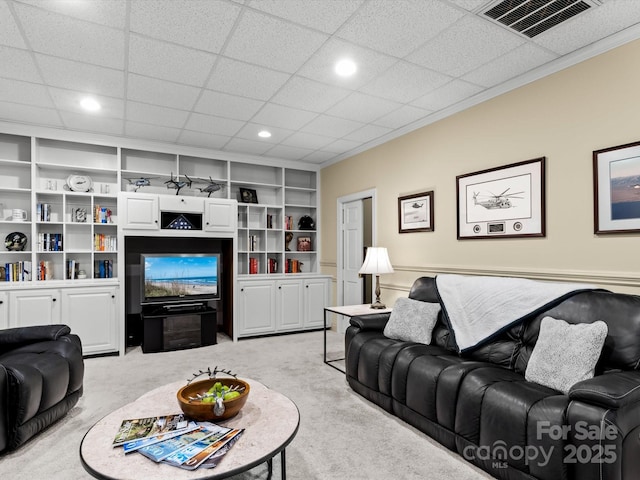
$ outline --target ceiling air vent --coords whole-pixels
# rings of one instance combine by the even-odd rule
[[[494,20],[528,37],[532,38],[557,25],[599,4],[593,0],[501,0],[483,14]]]

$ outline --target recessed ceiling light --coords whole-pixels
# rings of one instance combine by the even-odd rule
[[[263,138],[267,138],[271,137],[272,134],[269,131],[263,130],[258,133],[259,138],[260,137]]]
[[[80,105],[86,110],[89,111],[97,111],[101,109],[101,106],[94,98],[86,97],[80,101]]]
[[[335,71],[338,75],[346,77],[353,75],[357,70],[357,66],[352,60],[348,59],[344,59],[337,62],[335,66]]]

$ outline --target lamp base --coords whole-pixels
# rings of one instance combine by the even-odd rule
[[[370,308],[375,309],[386,309],[386,306],[379,301],[377,301],[372,304],[371,304]]]

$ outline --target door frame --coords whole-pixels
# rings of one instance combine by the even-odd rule
[[[337,277],[336,291],[337,301],[336,305],[343,305],[343,253],[344,249],[342,231],[342,211],[344,204],[349,203],[353,201],[371,198],[371,223],[372,245],[376,245],[377,240],[376,213],[377,208],[376,189],[374,188],[343,196],[337,199],[337,212],[336,221],[337,247]]]

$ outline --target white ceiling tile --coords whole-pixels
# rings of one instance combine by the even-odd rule
[[[429,69],[402,61],[394,65],[388,70],[363,87],[360,91],[366,93],[402,103],[407,103],[423,95],[425,91],[433,90],[443,85],[451,80],[451,77],[436,72]],[[397,87],[402,84],[402,88]]]
[[[308,2],[302,2],[295,0],[259,0],[251,3],[251,7],[255,8],[305,26],[328,33],[334,33],[358,8],[363,2],[363,0],[342,0],[338,1],[312,0]]]
[[[296,74],[325,83],[351,89],[356,89],[367,83],[375,77],[386,70],[398,60],[396,58],[377,52],[337,38],[331,38],[313,55]],[[334,69],[336,63],[343,59],[350,59],[357,64],[357,72],[353,76],[343,77],[336,74]]]
[[[475,11],[481,7],[485,5],[489,5],[493,0],[449,0],[449,2],[454,4],[468,11]]]
[[[130,121],[169,127],[176,128],[182,128],[189,116],[189,112],[170,108],[129,101],[126,104],[126,119]]]
[[[46,84],[53,86],[120,98],[124,98],[124,71],[112,69],[40,54],[35,54],[36,60],[40,68]]]
[[[533,44],[526,43],[502,56],[485,64],[477,69],[462,77],[463,80],[486,87],[494,86],[507,80],[518,76],[534,68],[554,60],[557,56]]]
[[[222,1],[200,0],[132,0],[131,5],[131,11],[130,30],[156,38],[198,49],[216,53],[220,51],[241,9],[239,6]]]
[[[195,111],[206,114],[225,117],[238,120],[249,120],[264,104],[264,102],[252,99],[245,98],[209,90],[205,90],[195,107]]]
[[[56,106],[59,110],[64,111],[77,112],[89,116],[96,116],[121,119],[124,118],[124,101],[121,99],[95,95],[91,95],[101,104],[101,109],[96,112],[87,112],[80,106],[80,102],[86,95],[76,91],[50,87],[49,90]]]
[[[534,42],[559,54],[565,54],[622,30],[640,21],[640,6],[638,0],[618,0],[610,1],[574,17],[559,26],[541,34],[533,39]]]
[[[192,113],[184,127],[184,128],[189,130],[206,133],[225,136],[232,136],[236,134],[245,123],[244,121],[196,113]]]
[[[375,124],[393,129],[397,129],[414,122],[427,116],[432,113],[430,110],[426,110],[408,105],[403,105],[403,106],[387,115],[381,117],[374,122]]]
[[[220,57],[215,67],[215,69],[208,83],[207,88],[213,90],[236,95],[240,95],[265,101],[271,98],[284,84],[290,77],[290,75],[259,66],[246,63],[223,57]]]
[[[129,74],[127,78],[127,98],[131,100],[184,110],[191,110],[195,103],[201,90],[193,87],[174,83],[133,74]]]
[[[12,121],[26,123],[59,127],[63,126],[57,111],[53,109],[44,108],[28,105],[0,101],[0,119],[8,121]]]
[[[124,69],[124,32],[111,28],[72,18],[18,3],[14,3],[17,14],[33,51],[118,69]]]
[[[284,145],[276,145],[266,153],[271,157],[284,159],[291,160],[299,160],[309,155],[314,150]]]
[[[54,107],[46,87],[42,85],[16,80],[0,78],[0,101],[12,102],[21,104],[32,105],[48,108]]]
[[[350,94],[349,90],[317,82],[298,76],[293,76],[271,100],[274,103],[304,110],[314,111],[319,113],[323,112]]]
[[[294,130],[292,130],[270,126],[266,128],[263,124],[248,123],[237,133],[237,137],[252,140],[274,144],[279,143],[292,134]],[[271,133],[271,137],[265,138],[258,137],[258,133],[263,130],[267,130]]]
[[[110,135],[123,135],[124,123],[123,119],[108,118],[97,115],[91,115],[65,111],[60,111],[60,114],[66,127],[74,130],[91,132]]]
[[[125,124],[125,135],[134,137],[167,142],[175,142],[178,138],[180,131],[179,129],[154,125],[148,125],[148,124],[126,121]]]
[[[19,2],[27,4],[71,17],[96,23],[120,29],[124,29],[126,21],[126,0],[92,0],[88,1],[70,0],[18,0]]]
[[[385,127],[374,125],[367,125],[344,137],[345,140],[350,140],[359,142],[364,143],[371,141],[384,135],[392,131],[392,129]]]
[[[412,105],[429,110],[439,110],[445,108],[474,95],[482,91],[482,88],[460,80],[455,80],[450,83],[428,94],[413,102]]]
[[[295,147],[313,149],[311,150],[319,149],[335,141],[335,138],[327,137],[304,132],[297,132],[282,141],[282,145],[292,146]]]
[[[344,153],[361,146],[361,142],[340,139],[326,146],[322,149],[323,151],[332,152],[336,154],[340,154]]]
[[[132,34],[129,43],[129,72],[195,86],[204,86],[217,55],[147,38]]]
[[[265,142],[261,142],[237,138],[233,138],[225,145],[223,149],[227,151],[231,151],[235,152],[252,154],[256,155],[260,155],[264,154],[267,150],[271,148],[273,145]]]
[[[294,130],[298,130],[318,115],[312,112],[296,110],[288,107],[271,104],[266,104],[262,110],[256,114],[252,120],[253,123],[259,123],[268,126],[272,126]]]
[[[360,128],[364,125],[363,123],[341,118],[324,115],[320,115],[314,119],[302,128],[302,131],[335,138],[340,138]]]
[[[403,57],[446,28],[461,17],[465,13],[441,2],[418,0],[391,1],[385,0],[374,0],[365,5],[337,32],[338,36],[364,46],[398,57]]]
[[[225,56],[272,68],[281,71],[293,73],[301,67],[309,56],[319,48],[326,40],[328,36],[282,20],[266,15],[247,10],[242,16],[229,41],[224,51]]]
[[[327,114],[364,123],[369,123],[402,106],[398,103],[361,93],[355,92],[348,97],[327,111]]]
[[[0,1],[0,45],[3,45],[20,48],[27,48],[11,11],[5,1]]]
[[[203,147],[217,149],[221,149],[229,141],[231,137],[203,133],[186,130],[183,130],[178,140],[178,143],[186,145]]]
[[[41,83],[42,79],[31,54],[28,51],[9,47],[0,46],[0,77],[8,78],[30,82]]]
[[[316,164],[320,164],[330,160],[337,155],[333,152],[329,152],[325,151],[317,150],[302,158],[306,162]]]
[[[465,16],[464,18],[419,49],[407,57],[407,60],[453,76],[460,76],[512,50],[525,42],[521,37],[499,26],[474,16]],[[471,36],[469,32],[474,32]]]

